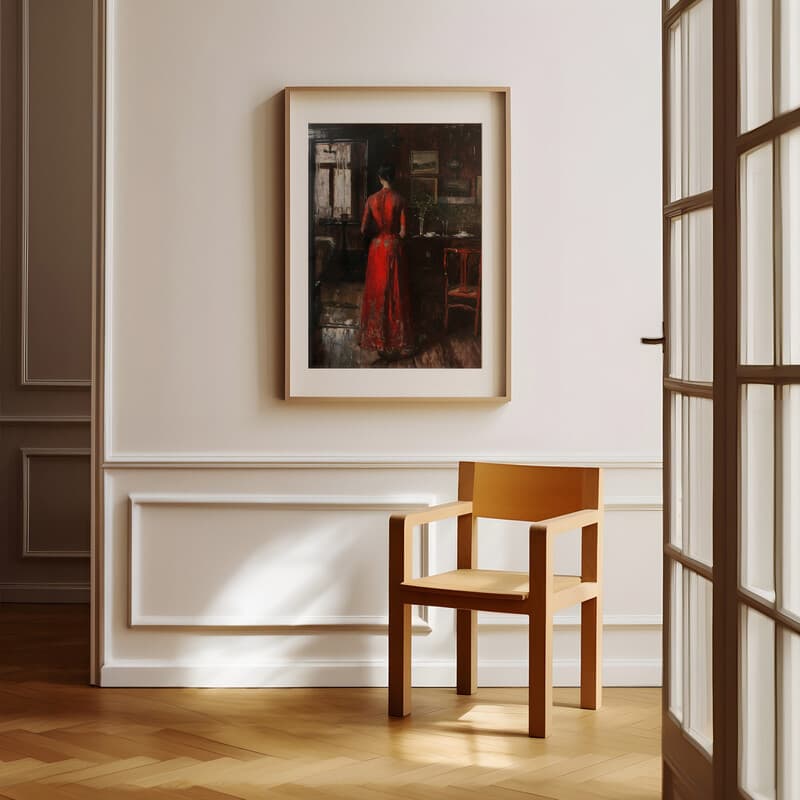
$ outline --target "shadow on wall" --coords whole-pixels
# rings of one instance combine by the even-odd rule
[[[255,261],[253,274],[254,284],[253,301],[256,306],[257,329],[254,333],[258,343],[258,359],[259,385],[262,389],[262,406],[270,406],[269,399],[283,400],[285,361],[283,344],[285,325],[284,290],[284,256],[285,252],[284,215],[285,142],[284,129],[284,92],[279,92],[254,109],[252,117],[253,166],[252,173],[252,207]]]
[[[192,533],[198,569],[193,571],[191,559],[185,559],[181,579],[165,585],[166,575],[155,578],[171,592],[171,602],[178,615],[214,618],[243,615],[303,619],[331,616],[388,616],[388,591],[386,586],[388,555],[388,534],[381,537],[380,547],[363,548],[364,528],[344,519],[333,522],[320,511],[316,520],[307,520],[307,512],[294,524],[291,511],[286,522],[279,522],[267,540],[243,557],[241,548],[220,553],[211,567],[203,562],[202,554],[209,552],[202,542],[205,536],[218,539],[222,532],[217,521]],[[322,624],[292,626],[283,624],[234,626],[177,625],[138,628],[159,637],[159,658],[179,666],[188,663],[215,668],[215,685],[240,685],[242,670],[260,669],[253,681],[286,686],[297,685],[299,668],[303,670],[301,681],[321,686],[331,685],[329,662],[321,662],[318,675],[312,666],[319,661],[320,636],[335,637],[336,645],[352,675],[352,662],[385,658],[386,632],[382,626],[351,631]],[[185,605],[187,581],[190,587],[215,586],[204,606],[195,606],[191,597]],[[366,667],[357,685],[365,685],[371,681],[371,666]],[[166,571],[175,558],[165,557],[161,549],[159,559]],[[365,599],[381,597],[380,606],[365,608]],[[380,522],[382,532],[387,533],[387,523]],[[184,650],[190,636],[191,652]],[[298,535],[298,525],[303,527],[303,536]],[[335,570],[331,565],[347,565]],[[159,549],[165,544],[159,536]],[[172,546],[181,549],[177,539]]]

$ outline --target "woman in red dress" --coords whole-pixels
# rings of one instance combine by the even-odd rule
[[[391,358],[405,357],[412,354],[414,343],[410,312],[409,282],[402,241],[406,234],[406,211],[404,198],[392,188],[394,169],[390,164],[379,167],[378,175],[382,188],[367,199],[362,217],[361,232],[365,235],[371,223],[377,231],[369,246],[365,285],[362,305],[360,346],[364,349],[378,351],[381,356]]]

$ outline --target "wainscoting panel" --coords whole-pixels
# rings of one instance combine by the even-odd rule
[[[148,494],[130,496],[129,605],[131,626],[300,628],[304,627],[385,628],[387,621],[386,570],[373,568],[387,560],[387,537],[374,534],[385,531],[387,515],[432,504],[431,496],[348,497]],[[427,563],[427,530],[422,531],[417,546],[423,563]],[[430,630],[419,615],[415,620],[417,630]],[[331,569],[331,565],[347,564],[347,570]],[[354,572],[360,580],[350,580]]]
[[[42,422],[0,420],[0,476],[4,489],[0,494],[0,516],[5,522],[0,528],[0,602],[87,602],[89,598],[89,569],[88,546],[90,504],[89,487],[88,425],[52,421]]]
[[[72,0],[67,4],[36,0],[21,0],[22,89],[21,296],[20,361],[22,387],[90,387],[92,214],[92,0]]]
[[[325,461],[297,463],[105,465],[106,656],[102,671],[102,685],[285,686],[386,685],[386,593],[388,518],[392,511],[451,500],[456,496],[457,467],[434,461],[360,463]],[[609,685],[657,685],[660,681],[660,469],[648,465],[619,465],[607,469],[605,682]],[[479,615],[479,682],[484,685],[523,685],[527,679],[527,631],[523,620],[512,615]],[[419,685],[453,685],[455,678],[454,612],[446,609],[414,609],[414,682]],[[480,565],[525,569],[525,527],[481,520],[479,527]],[[455,567],[455,527],[449,520],[417,533],[415,572],[440,571]],[[576,684],[579,668],[577,613],[568,609],[556,620],[554,677],[558,685]],[[577,534],[568,534],[559,545],[558,568],[576,567]]]
[[[0,602],[89,602],[89,562],[90,476],[89,472],[91,329],[91,174],[92,66],[91,62],[92,0],[58,3],[39,0],[5,0],[0,7],[0,173],[4,177],[0,186],[0,485]]]
[[[50,448],[22,449],[22,489],[23,513],[22,526],[23,540],[22,549],[24,557],[55,558],[88,558],[90,554],[90,450],[86,448]]]

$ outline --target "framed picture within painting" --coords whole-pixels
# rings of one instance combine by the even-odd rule
[[[427,197],[431,200],[432,204],[438,203],[438,178],[432,177],[420,177],[412,176],[410,180],[410,193],[409,195],[412,207],[417,207],[421,200]]]
[[[443,181],[441,202],[445,203],[458,204],[467,204],[474,203],[475,199],[472,189],[472,179],[468,178],[448,178]]]
[[[286,399],[510,400],[510,232],[510,91],[506,88],[458,87],[289,87],[285,91],[286,159]]]
[[[412,150],[410,158],[411,175],[438,175],[439,171],[439,150]]]

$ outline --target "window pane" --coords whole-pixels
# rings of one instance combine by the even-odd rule
[[[688,120],[686,120],[688,132],[688,147],[687,158],[688,188],[690,195],[709,190],[712,185],[712,128],[713,124],[712,109],[712,0],[702,0],[686,11],[687,23],[687,99]]]
[[[683,106],[683,42],[684,34],[682,17],[671,29],[669,33],[669,105],[670,199],[674,200],[683,196],[683,121],[685,116]]]
[[[671,469],[670,542],[693,557],[711,566],[712,562],[713,441],[713,403],[708,399],[682,396],[676,393],[671,395]]]
[[[773,304],[773,165],[772,143],[770,143],[742,155],[740,176],[741,254],[741,361],[746,364],[772,364],[774,359]]]
[[[712,500],[713,466],[713,408],[711,400],[691,397],[688,401],[689,426],[687,467],[688,471],[688,516],[687,547],[689,555],[707,564],[712,565]]]
[[[674,392],[671,396],[671,450],[670,454],[671,472],[670,542],[678,548],[683,548],[683,517],[684,513],[683,498],[683,482],[684,470],[683,459],[684,449],[683,444],[685,432],[684,423],[684,406],[687,399]]]
[[[683,239],[684,216],[680,216],[671,221],[670,234],[670,311],[669,342],[670,376],[678,378],[684,378],[683,365],[683,351],[684,347],[683,322],[684,317],[683,300],[684,291],[683,268],[684,264]]]
[[[680,216],[672,221],[670,243],[670,303],[670,374],[674,377],[695,381],[711,381],[713,377],[713,213],[711,207]]]
[[[775,646],[775,634],[773,621],[754,610],[745,607],[742,614],[741,705],[741,738],[740,781],[742,787],[758,800],[767,800],[775,798]]]
[[[774,395],[772,385],[749,385],[743,388],[742,408],[741,458],[742,462],[741,511],[741,579],[742,585],[770,601],[775,600],[774,581]]]
[[[687,322],[689,371],[689,381],[711,381],[713,376],[713,211],[708,208],[688,214],[688,318]]]
[[[784,363],[800,364],[800,226],[797,222],[800,218],[800,129],[796,129],[780,137],[780,206],[783,314],[783,357]],[[800,0],[796,0],[799,7]]]
[[[683,566],[677,562],[672,562],[671,567],[670,594],[670,660],[669,707],[671,711],[679,721],[683,721],[683,681],[684,663],[683,650],[684,628],[683,611],[684,607],[683,596]]]
[[[768,0],[739,0],[740,22],[739,28],[740,98],[740,128],[742,132],[750,130],[770,120],[773,114],[772,109],[772,3]]]
[[[794,109],[800,106],[800,0],[780,0],[780,60],[779,71],[780,75],[779,112],[783,113]]]
[[[779,795],[780,799],[800,798],[800,728],[800,636],[783,628],[782,633],[781,662],[781,695],[778,705],[780,717],[779,724]]]
[[[711,189],[712,167],[712,37],[711,32],[712,0],[702,0],[684,13],[670,32],[669,40],[670,76],[669,100],[670,104],[670,197],[675,199]]]
[[[782,426],[783,472],[782,478],[783,522],[782,540],[783,546],[782,563],[782,607],[791,614],[800,617],[800,492],[798,488],[800,484],[800,385],[788,385],[783,387],[782,410],[783,422]]]
[[[691,571],[687,571],[689,583],[688,648],[688,672],[689,694],[687,729],[691,736],[708,751],[712,751],[713,732],[712,629],[712,586],[710,582]]]

